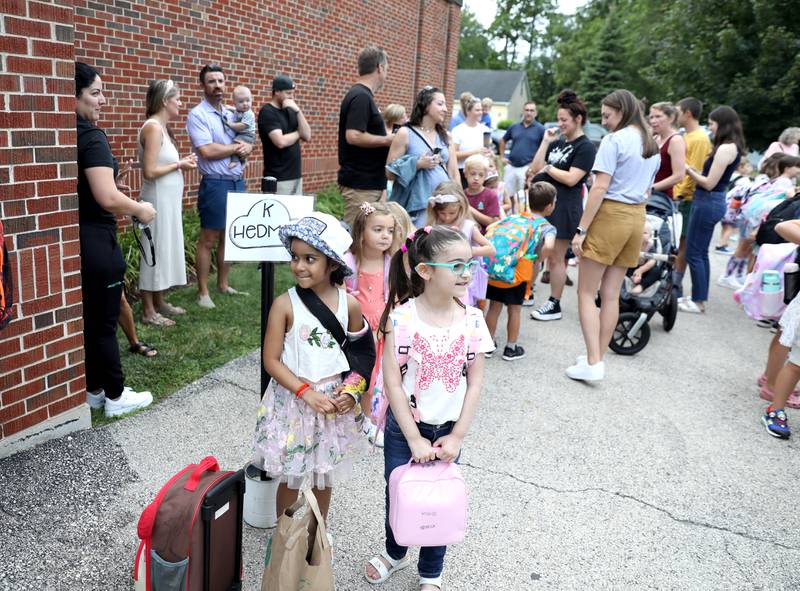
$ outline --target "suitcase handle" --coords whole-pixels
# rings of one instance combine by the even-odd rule
[[[184,486],[184,489],[191,492],[195,491],[203,474],[208,471],[215,472],[219,471],[219,466],[217,460],[212,456],[207,456],[199,463],[197,465]]]

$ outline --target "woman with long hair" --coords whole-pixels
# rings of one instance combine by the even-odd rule
[[[557,230],[555,245],[547,259],[550,281],[550,298],[530,315],[533,319],[542,321],[557,320],[561,318],[560,302],[567,276],[565,255],[583,214],[583,188],[596,157],[596,149],[590,140],[585,136],[583,128],[588,116],[586,107],[582,100],[571,90],[563,90],[557,100],[559,107],[557,113],[558,127],[547,130],[531,164],[531,169],[537,171],[532,182],[547,181],[556,188],[557,196],[555,208],[548,220]]]
[[[137,392],[125,386],[116,336],[126,265],[117,237],[117,216],[122,215],[136,218],[147,225],[155,219],[156,211],[150,203],[133,201],[123,192],[125,176],[130,172],[130,165],[120,170],[104,131],[97,125],[106,102],[101,78],[96,69],[82,62],[75,62],[75,103],[77,138],[79,229],[81,252],[81,275],[87,402],[92,409],[103,409],[107,417],[117,416],[152,404],[151,392]]]
[[[444,94],[440,89],[426,85],[417,95],[408,123],[399,129],[396,133],[388,154],[387,165],[406,155],[416,156],[416,175],[423,175],[431,191],[443,181],[459,179],[455,155],[446,125],[447,115],[447,104]],[[423,222],[429,193],[416,204],[408,203],[404,204],[411,218],[418,226]],[[393,173],[387,171],[388,180],[394,181],[396,177]]]
[[[616,326],[619,313],[619,291],[628,268],[637,266],[645,220],[645,203],[660,162],[658,145],[649,132],[640,103],[632,93],[626,90],[616,90],[603,99],[601,108],[602,122],[612,133],[603,138],[592,169],[596,176],[572,243],[572,250],[580,257],[578,292],[580,322],[586,347],[586,355],[580,355],[566,371],[568,377],[576,380],[599,381],[605,377],[604,356]],[[599,289],[601,300],[599,314],[594,302]]]
[[[155,261],[149,260],[150,254],[142,255],[140,263],[139,284],[143,302],[142,323],[158,326],[170,326],[176,324],[169,316],[185,314],[185,309],[174,306],[165,300],[163,292],[173,286],[186,284],[186,278],[183,231],[182,225],[183,171],[197,168],[196,156],[192,154],[180,159],[169,122],[180,116],[181,103],[178,89],[171,80],[155,80],[150,83],[146,97],[146,120],[139,131],[139,157],[143,168],[142,201],[151,203],[161,215],[150,226],[155,249]]]
[[[728,106],[719,106],[709,114],[709,128],[713,136],[713,147],[712,152],[705,162],[701,172],[690,166],[686,171],[696,184],[693,200],[693,209],[687,232],[686,258],[692,278],[692,295],[690,299],[684,298],[679,302],[679,310],[691,313],[703,313],[708,296],[710,271],[710,264],[708,251],[715,225],[724,217],[726,209],[726,191],[729,181],[746,149],[741,123],[736,111]]]

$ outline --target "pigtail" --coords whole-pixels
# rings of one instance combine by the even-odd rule
[[[388,280],[389,292],[386,304],[379,323],[379,332],[385,334],[389,316],[391,312],[397,304],[411,297],[413,292],[412,281],[406,266],[410,258],[409,251],[415,250],[414,243],[419,232],[425,230],[416,230],[408,235],[405,241],[393,256],[390,261],[389,276]],[[409,264],[412,274],[416,273]]]
[[[386,335],[389,316],[395,306],[412,297],[417,297],[423,293],[425,288],[425,280],[416,272],[416,267],[421,263],[434,260],[436,255],[447,247],[450,243],[466,240],[460,233],[447,226],[427,226],[417,230],[408,236],[401,247],[393,256],[390,263],[388,301],[380,320],[379,332]]]

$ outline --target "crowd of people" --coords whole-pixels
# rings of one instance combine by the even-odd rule
[[[358,55],[358,77],[341,102],[338,136],[339,184],[344,204],[344,221],[319,212],[282,227],[279,235],[289,252],[296,286],[275,300],[269,317],[262,362],[272,378],[261,402],[254,437],[254,463],[280,482],[277,505],[279,515],[296,500],[299,487],[310,484],[326,517],[332,488],[351,472],[355,455],[368,439],[384,448],[385,475],[406,462],[456,461],[476,412],[486,360],[500,348],[494,338],[503,307],[507,312],[507,338],[501,358],[512,363],[526,355],[519,341],[522,306],[534,304],[535,279],[547,269],[550,295],[530,312],[535,321],[560,320],[569,259],[578,258],[578,315],[586,348],[565,371],[575,381],[601,381],[606,377],[605,356],[618,320],[620,289],[627,275],[639,294],[658,271],[646,255],[654,233],[645,220],[645,205],[653,194],[663,194],[683,216],[671,282],[684,314],[708,312],[711,241],[718,223],[724,224],[715,252],[731,256],[720,284],[748,294],[747,272],[782,271],[782,266],[758,263],[769,249],[755,238],[772,209],[793,196],[800,169],[797,128],[787,129],[764,157],[759,178],[749,179],[743,130],[734,108],[719,105],[708,114],[708,130],[701,127],[702,103],[693,97],[645,106],[628,90],[613,91],[600,104],[602,123],[609,131],[597,148],[585,135],[588,107],[576,93],[565,89],[557,98],[557,126],[546,130],[537,120],[537,104],[525,103],[520,121],[507,129],[495,156],[488,139],[490,101],[464,94],[460,110],[451,118],[443,91],[427,85],[416,94],[409,117],[401,104],[379,109],[374,96],[388,81],[388,56],[372,45]],[[264,149],[264,176],[275,176],[281,194],[302,194],[301,144],[311,139],[311,129],[294,98],[295,82],[281,74],[272,80],[272,99],[254,116],[250,89],[236,86],[231,107],[225,105],[226,78],[221,66],[205,65],[198,75],[204,99],[190,111],[186,125],[194,153],[180,157],[170,123],[180,118],[180,92],[170,80],[153,81],[148,88],[146,118],[139,133],[139,158],[145,179],[140,202],[127,197],[123,183],[131,164],[120,170],[98,121],[105,101],[100,74],[87,64],[76,63],[76,102],[87,393],[88,404],[112,416],[151,404],[152,394],[124,387],[115,328],[125,302],[121,284],[125,266],[116,238],[116,215],[126,215],[151,226],[156,246],[156,264],[150,267],[143,256],[140,278],[143,323],[166,327],[186,311],[167,302],[167,289],[186,283],[181,225],[182,172],[198,168],[202,176],[198,196],[201,230],[197,254],[198,306],[214,308],[208,286],[211,253],[217,248],[217,292],[236,296],[239,292],[228,284],[223,235],[228,192],[244,191],[244,167],[258,133]],[[777,331],[759,387],[770,404],[761,417],[769,434],[783,438],[790,436],[784,406],[800,407],[800,394],[794,389],[800,377],[800,303],[759,316]],[[306,298],[320,301],[352,342],[371,333],[379,349],[376,370],[369,376],[355,374],[338,339]],[[388,520],[388,488],[385,548],[365,565],[366,580],[377,585],[408,564],[407,549],[396,542]],[[420,590],[440,590],[446,547],[424,547],[418,560]],[[774,227],[782,242],[800,244],[800,222],[789,217]],[[131,350],[154,355],[152,348],[138,341],[133,327]],[[682,295],[685,268],[691,273],[691,297]],[[780,262],[795,261],[794,245]],[[726,244],[736,237],[738,246],[732,254]]]

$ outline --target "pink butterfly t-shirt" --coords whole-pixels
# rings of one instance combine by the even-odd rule
[[[441,328],[426,323],[419,318],[414,298],[392,311],[392,321],[395,328],[399,322],[407,323],[410,342],[407,362],[408,368],[402,379],[403,389],[410,401],[413,394],[421,422],[436,425],[459,419],[467,388],[466,368],[468,360],[475,356],[492,350],[494,346],[483,316],[479,309],[467,306],[465,317],[448,328]]]

